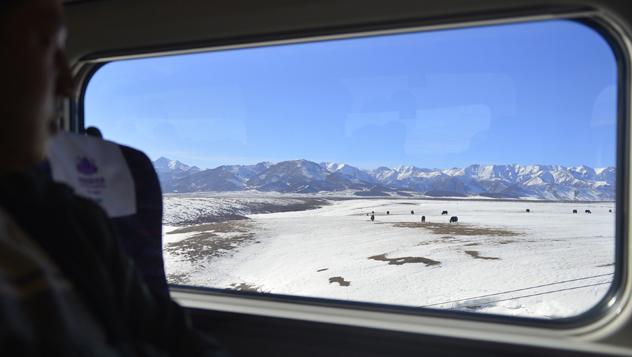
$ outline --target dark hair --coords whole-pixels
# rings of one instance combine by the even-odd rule
[[[89,136],[100,138],[103,138],[103,136],[101,132],[97,127],[91,126],[85,129],[85,134]]]

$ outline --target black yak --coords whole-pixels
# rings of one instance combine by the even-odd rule
[[[572,212],[574,214],[578,213],[579,212],[575,209],[573,209]]]
[[[587,214],[591,214],[592,213],[591,210],[585,210],[586,215]]]
[[[425,216],[421,216],[421,221],[422,223],[425,222],[426,218]]]
[[[445,211],[442,211],[441,215],[448,215],[448,211],[447,210],[443,210]]]
[[[457,216],[453,216],[451,217],[449,222],[452,223],[458,223],[458,218]]]

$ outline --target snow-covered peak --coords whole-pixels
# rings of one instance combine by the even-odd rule
[[[324,162],[320,164],[321,167],[330,172],[336,172],[343,169],[349,165],[342,163],[328,162]]]
[[[574,177],[581,180],[594,180],[597,174],[595,169],[589,167],[584,165],[573,167],[568,169]]]
[[[328,162],[324,162],[319,165],[328,172],[334,174],[341,176],[346,179],[356,182],[360,182],[371,183],[375,182],[375,179],[371,172],[357,168],[348,164]]]
[[[188,171],[192,169],[195,171],[200,171],[196,166],[190,166],[183,163],[177,160],[171,160],[165,157],[161,157],[154,161],[153,164],[155,168],[158,172],[183,171]]]
[[[378,167],[378,168],[372,171],[371,170],[371,175],[378,181],[382,182],[386,180],[390,179],[394,177],[397,177],[398,173],[397,171],[387,167]]]
[[[301,176],[308,179],[319,180],[324,179],[327,173],[326,170],[316,163],[308,160],[301,159],[299,160],[295,160],[283,161],[272,165],[259,176],[263,177],[266,176],[278,178],[279,177],[294,177]]]
[[[299,160],[289,162],[296,165],[297,168],[299,168],[302,175],[308,178],[317,179],[315,178],[322,179],[324,175],[322,168],[317,164],[313,162],[303,159]]]
[[[602,168],[595,170],[596,176],[595,174],[595,179],[597,180],[606,182],[611,185],[614,185],[616,178],[616,169],[613,167],[605,167],[607,168]]]

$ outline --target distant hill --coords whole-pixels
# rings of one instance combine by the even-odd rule
[[[614,167],[599,168],[595,169],[585,165],[570,167],[558,165],[471,165],[464,168],[438,169],[419,168],[414,166],[403,166],[395,168],[380,167],[373,170],[363,170],[344,163],[318,163],[306,160],[293,160],[276,163],[264,162],[253,165],[226,165],[204,170],[173,160],[161,158],[154,162],[164,192],[239,191],[243,190],[274,191],[284,193],[312,193],[351,190],[358,196],[406,196],[414,193],[434,197],[459,197],[478,196],[498,198],[521,198],[555,200],[607,201],[615,199],[615,180],[616,172]]]
[[[153,162],[154,167],[156,170],[164,192],[170,192],[174,190],[169,185],[173,182],[183,179],[201,171],[198,167],[184,164],[176,160],[171,160],[164,157],[161,157]]]

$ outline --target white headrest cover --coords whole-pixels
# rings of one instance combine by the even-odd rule
[[[54,137],[49,148],[48,157],[51,165],[53,181],[64,183],[72,187],[78,195],[94,200],[102,206],[111,218],[136,214],[136,202],[135,185],[129,168],[119,146],[112,142],[93,137],[71,133],[61,132]]]

